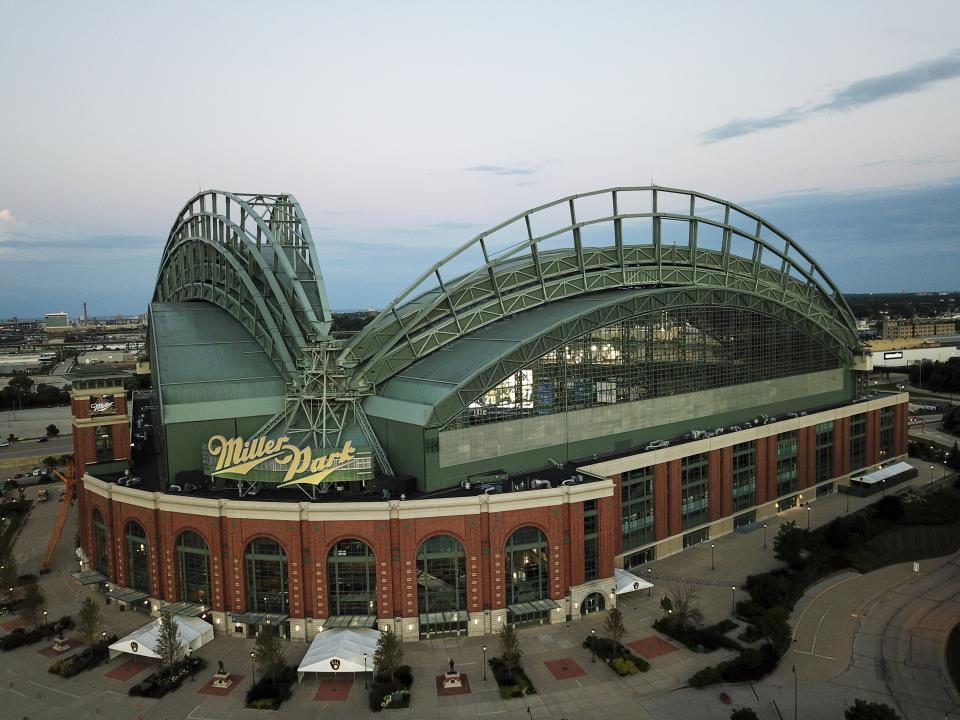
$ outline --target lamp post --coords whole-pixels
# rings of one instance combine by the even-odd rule
[[[652,568],[648,568],[647,570],[648,574],[648,581],[650,584],[648,587],[648,597],[649,599],[652,595]]]
[[[732,596],[732,605],[731,614],[735,616],[735,605],[736,603],[735,598],[736,586],[731,586]]]
[[[795,683],[794,706],[794,720],[798,720],[798,688],[796,667],[793,665],[792,670],[794,677]]]
[[[256,684],[255,667],[255,652],[250,651],[250,654],[253,686],[257,685]]]
[[[852,488],[848,487],[848,492],[846,494],[846,513],[848,514],[850,510],[850,494],[849,490]]]
[[[46,625],[47,623],[47,619],[48,611],[44,610],[42,613],[43,617],[43,625]]]
[[[367,657],[368,655],[365,651],[363,655],[364,661],[364,690],[368,689],[367,670]]]
[[[928,467],[930,467],[930,484],[934,483],[933,482],[933,479],[934,465],[932,464]]]
[[[763,548],[766,549],[767,547],[767,525],[765,522],[763,525]]]
[[[715,570],[714,553],[715,549],[715,545],[713,544],[712,543],[710,547],[711,551],[711,570]]]
[[[487,681],[486,670],[487,664],[486,660],[486,656],[487,646],[483,644],[482,649],[483,659],[482,663],[483,667],[483,681]]]
[[[596,637],[596,630],[591,628],[591,635],[592,639],[591,646],[591,663],[595,663],[596,649],[596,643],[595,645]]]
[[[809,532],[811,525],[811,512],[812,508],[808,505],[806,509],[807,511],[807,529]]]
[[[885,486],[886,482],[885,478],[883,479],[882,480],[882,497],[886,496],[885,495]]]

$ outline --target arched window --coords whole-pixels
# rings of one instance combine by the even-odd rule
[[[245,554],[246,580],[246,611],[251,612],[261,612],[285,614],[288,610],[287,567],[287,556],[284,549],[280,543],[270,538],[262,537],[253,540],[248,544]]]
[[[93,563],[94,568],[105,575],[109,575],[109,543],[106,524],[102,515],[99,509],[95,508],[93,512],[94,540],[95,541]]]
[[[549,599],[549,545],[546,537],[540,529],[532,526],[518,528],[509,538],[505,548],[505,580],[509,622],[516,623],[545,620],[550,612],[546,609],[526,605],[521,609],[511,607],[543,600]]]
[[[466,599],[466,559],[463,547],[457,539],[447,535],[438,535],[428,539],[420,546],[417,556],[417,588],[421,635],[427,637],[432,634],[465,631],[468,618]]]
[[[600,593],[593,592],[587,595],[581,603],[580,608],[581,615],[586,615],[595,612],[601,611],[605,609],[605,603],[604,596]]]
[[[128,587],[150,593],[149,548],[146,532],[142,526],[136,521],[129,521],[126,526],[126,534],[127,582]]]
[[[329,552],[327,564],[329,615],[376,615],[376,568],[374,554],[366,543],[352,538],[336,543]]]
[[[179,600],[193,602],[203,605],[209,605],[211,601],[210,580],[210,553],[207,544],[200,535],[192,531],[184,531],[177,537],[176,546],[177,573],[178,581]]]

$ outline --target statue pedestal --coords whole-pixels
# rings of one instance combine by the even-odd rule
[[[221,673],[219,672],[214,674],[212,684],[213,687],[220,688],[229,688],[232,684],[231,674],[227,673]]]
[[[71,648],[70,644],[64,639],[57,639],[52,647],[53,651],[57,653],[63,653]]]
[[[457,688],[462,688],[462,682],[460,672],[447,672],[444,677],[443,684],[444,689]]]

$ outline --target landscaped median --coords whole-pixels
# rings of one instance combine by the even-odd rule
[[[153,698],[160,698],[178,688],[187,677],[203,670],[206,666],[206,661],[199,657],[189,657],[181,660],[172,666],[164,668],[157,672],[150,675],[142,681],[130,687],[127,693],[131,696],[141,696]]]
[[[607,664],[618,676],[623,677],[633,675],[639,672],[647,672],[650,668],[649,662],[635,655],[619,642],[606,638],[591,636],[586,637],[582,644],[584,648],[588,649]]]
[[[98,666],[109,659],[109,646],[118,640],[118,635],[111,635],[89,646],[79,653],[59,660],[49,666],[48,672],[67,678],[72,677],[82,672]]]

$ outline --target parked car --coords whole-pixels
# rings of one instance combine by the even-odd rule
[[[664,448],[669,447],[670,443],[668,440],[657,440],[649,443],[645,446],[644,450],[646,451],[660,449]]]
[[[687,433],[682,436],[682,440],[698,440],[707,437],[707,433],[705,431],[698,429],[692,429]]]
[[[552,486],[549,480],[543,479],[539,479],[535,478],[530,480],[530,489],[550,489]]]
[[[181,493],[183,490],[180,485],[172,484],[174,485],[170,485],[166,488],[166,492],[171,493]]]
[[[131,477],[126,480],[125,487],[141,487],[141,479],[138,477]]]
[[[493,483],[489,483],[487,484],[483,484],[477,487],[482,494],[497,494],[502,493],[503,490],[501,485]]]
[[[45,489],[40,489],[37,494],[37,502],[44,502],[48,500],[48,491]]]
[[[44,443],[48,441],[48,438],[46,437],[42,437],[37,440],[38,443]]]
[[[188,482],[183,485],[183,492],[187,493],[194,492],[200,488],[196,485]]]

